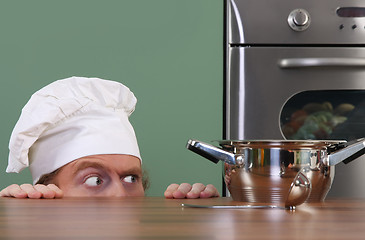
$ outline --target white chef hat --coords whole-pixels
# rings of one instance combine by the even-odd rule
[[[21,115],[12,132],[9,145],[10,152],[6,172],[19,172],[29,166],[35,184],[43,174],[50,173],[72,161],[85,156],[100,154],[125,154],[135,156],[141,159],[136,137],[133,128],[128,119],[134,110],[137,100],[131,91],[121,83],[97,78],[73,77],[53,82],[33,94],[22,110]]]

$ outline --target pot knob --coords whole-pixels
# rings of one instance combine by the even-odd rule
[[[296,31],[303,31],[307,29],[309,27],[311,20],[309,13],[304,9],[295,9],[289,14],[288,19],[288,23],[291,28]]]

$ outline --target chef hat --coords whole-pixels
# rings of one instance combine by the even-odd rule
[[[29,166],[35,184],[43,174],[50,173],[72,161],[85,156],[100,154],[125,154],[135,156],[141,159],[136,137],[128,118],[134,110],[137,101],[134,95],[127,87],[120,83],[96,78],[73,77],[53,82],[33,94],[22,110],[21,115],[12,132],[9,145],[10,152],[6,172],[19,172]]]

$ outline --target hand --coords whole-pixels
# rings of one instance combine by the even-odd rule
[[[59,189],[56,185],[52,184],[45,185],[39,184],[32,186],[34,185],[28,184],[23,184],[21,185],[13,184],[9,186],[0,191],[0,197],[4,197],[25,198],[31,198],[36,199],[45,198],[49,199],[56,198],[61,198],[63,197],[63,193],[61,189]]]
[[[218,197],[220,196],[218,191],[211,183],[206,186],[201,183],[196,183],[191,186],[190,184],[186,183],[182,183],[181,185],[177,184],[172,184],[168,186],[164,194],[165,198],[170,198],[168,199],[174,198],[178,199],[185,198],[205,198]]]

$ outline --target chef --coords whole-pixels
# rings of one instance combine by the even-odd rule
[[[137,101],[133,93],[121,83],[97,78],[73,77],[53,82],[33,94],[23,109],[21,115],[12,132],[9,145],[10,152],[6,171],[18,173],[29,166],[34,184],[11,185],[3,189],[0,193],[0,197],[31,198],[48,198],[100,196],[114,196],[118,197],[135,196],[144,196],[144,192],[148,186],[148,180],[142,169],[142,160],[134,130],[129,121],[129,117],[134,110]],[[164,193],[166,198],[204,198],[220,196],[217,189],[212,185],[182,183],[169,185]]]

